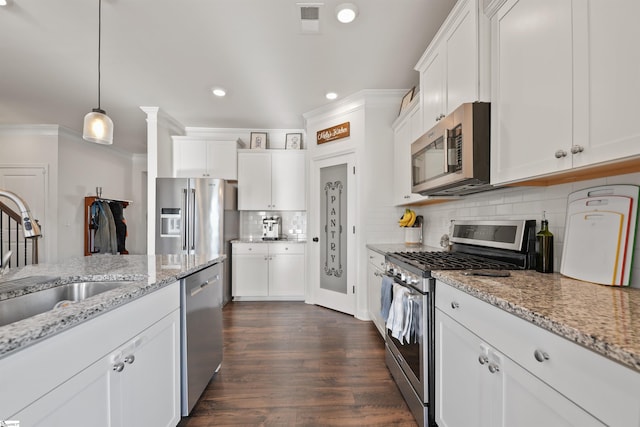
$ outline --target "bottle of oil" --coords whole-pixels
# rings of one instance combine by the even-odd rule
[[[548,221],[546,218],[546,212],[543,212],[543,216],[541,222],[541,229],[536,236],[536,271],[544,273],[553,273],[553,235],[548,228]]]

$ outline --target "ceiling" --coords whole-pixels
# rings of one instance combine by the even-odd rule
[[[320,1],[319,34],[304,33],[301,28],[299,3],[294,0],[102,0],[102,23],[101,106],[114,121],[114,148],[131,153],[146,153],[146,117],[139,106],[157,106],[186,127],[232,127],[261,129],[304,128],[302,114],[330,103],[324,96],[329,90],[338,93],[339,99],[365,89],[408,89],[418,84],[418,74],[413,68],[456,0],[350,0],[359,6],[359,16],[352,24],[341,24],[335,19],[334,10],[341,0]],[[0,124],[58,124],[81,133],[84,115],[97,105],[98,0],[7,0],[8,4],[0,9]],[[228,96],[219,99],[210,93],[213,86],[223,86]]]

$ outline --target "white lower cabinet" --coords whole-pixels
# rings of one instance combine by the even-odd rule
[[[113,412],[109,396],[111,373],[111,366],[109,360],[105,357],[82,371],[72,378],[10,418],[20,421],[21,425],[37,427],[42,426],[90,425],[98,427],[117,426],[121,425],[120,420],[112,417]]]
[[[438,281],[436,287],[435,337],[436,341],[436,421],[440,427],[497,426],[620,426],[640,425],[640,411],[635,400],[640,393],[640,374],[634,371],[442,282]]]
[[[232,250],[232,293],[234,298],[238,300],[265,299],[304,299],[305,287],[305,243],[297,243],[278,242],[270,243],[241,243],[233,243]]]
[[[114,310],[0,360],[0,376],[16,386],[12,390],[7,387],[0,391],[0,401],[7,404],[1,408],[0,419],[18,420],[22,425],[32,427],[100,426],[119,427],[175,427],[180,420],[180,335],[179,284],[176,283]]]
[[[503,427],[516,426],[520,427],[557,426],[601,426],[605,425],[491,346],[440,310],[436,310],[436,338],[437,342],[436,371],[436,421],[440,427],[457,427],[480,426]]]
[[[149,426],[174,427],[180,419],[180,408],[175,402],[180,400],[180,320],[179,309],[174,312],[140,334],[112,355],[110,401],[115,413],[121,415],[121,425],[127,427]]]
[[[381,288],[382,278],[385,272],[384,269],[385,260],[383,255],[373,250],[368,250],[367,278],[368,282],[368,307],[369,315],[382,336],[385,337],[385,322],[381,314]]]

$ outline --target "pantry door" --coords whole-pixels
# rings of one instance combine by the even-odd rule
[[[355,290],[356,275],[354,222],[356,193],[355,176],[355,154],[348,154],[313,161],[313,166],[310,208],[312,215],[310,219],[310,235],[313,240],[309,243],[311,254],[311,302],[322,306],[349,314],[354,314],[356,305]]]

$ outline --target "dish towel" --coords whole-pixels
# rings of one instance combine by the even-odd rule
[[[402,335],[401,343],[411,344],[413,329],[414,305],[413,298],[408,294],[403,298],[404,308],[404,314]]]
[[[391,335],[396,339],[401,340],[404,326],[404,321],[405,315],[404,310],[405,304],[404,300],[406,299],[408,291],[405,287],[394,283],[393,288],[393,298],[387,321],[386,326],[391,331]]]
[[[382,279],[381,288],[381,313],[382,319],[386,322],[388,318],[393,296],[393,288],[394,282],[392,278],[388,276],[384,275]]]

